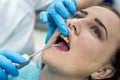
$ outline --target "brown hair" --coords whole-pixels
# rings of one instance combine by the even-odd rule
[[[120,80],[120,46],[119,48],[116,52],[115,61],[113,63],[114,68],[115,66],[116,71],[115,75],[110,79],[107,80]]]

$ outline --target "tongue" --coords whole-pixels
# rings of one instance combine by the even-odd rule
[[[66,43],[62,42],[58,43],[60,44],[59,48],[64,51],[68,51],[69,49]]]

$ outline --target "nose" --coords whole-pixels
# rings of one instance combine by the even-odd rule
[[[75,34],[78,35],[80,34],[80,27],[79,23],[77,19],[68,19],[67,18],[66,23],[70,29],[70,30],[74,30]]]
[[[69,27],[75,27],[77,25],[77,21],[74,19],[68,19],[67,18],[66,23],[68,26]]]

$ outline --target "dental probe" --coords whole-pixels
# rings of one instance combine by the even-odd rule
[[[26,54],[22,55],[26,60],[27,62],[24,64],[12,63],[18,68],[16,69],[21,69],[22,68],[28,64],[29,64],[29,63],[35,55],[51,47],[60,46],[59,44],[51,44],[44,47],[44,48],[36,52],[31,55]]]

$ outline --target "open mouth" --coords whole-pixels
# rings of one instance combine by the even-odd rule
[[[63,51],[69,51],[70,50],[70,46],[68,36],[67,37],[61,34],[57,37],[57,38],[55,42],[55,44],[59,44],[60,46],[58,48]]]

